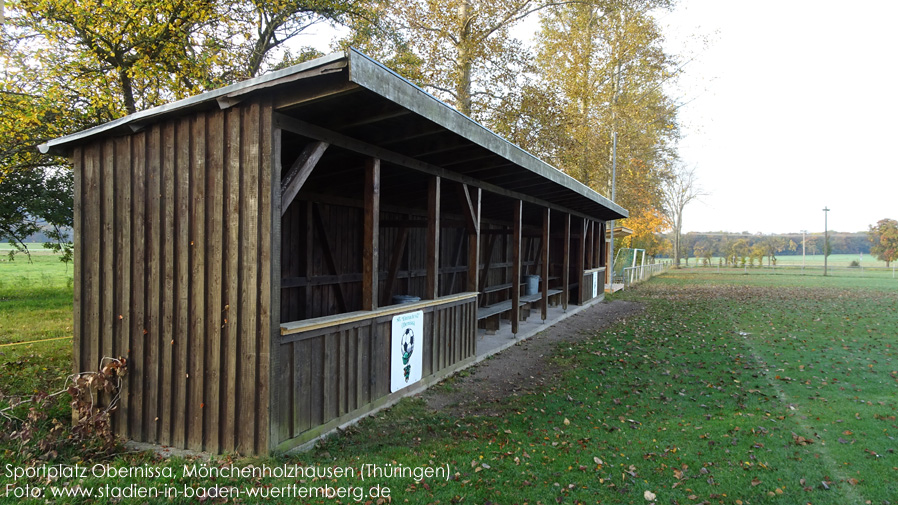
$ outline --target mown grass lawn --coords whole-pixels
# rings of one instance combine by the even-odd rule
[[[38,247],[33,247],[32,263],[21,253],[11,262],[6,254],[0,258],[0,395],[29,395],[40,390],[45,391],[60,388],[65,376],[71,373],[72,359],[72,265],[61,262],[58,256],[46,252]]]
[[[305,465],[361,468],[363,464],[449,468],[450,479],[381,478],[377,479],[207,479],[182,476],[183,460],[161,462],[144,454],[119,456],[102,464],[174,467],[172,478],[86,479],[62,484],[97,489],[105,485],[161,487],[247,486],[258,489],[333,486],[389,486],[392,503],[506,503],[811,504],[898,503],[897,407],[898,399],[898,283],[885,280],[692,273],[669,273],[613,297],[646,303],[644,314],[558,350],[552,364],[562,375],[551,387],[505,400],[462,418],[428,410],[422,399],[410,399],[320,444],[313,452],[264,459],[216,458],[212,465]],[[25,465],[8,441],[1,455],[13,465]],[[354,496],[338,499],[303,499],[296,502],[356,503]],[[230,503],[276,503],[277,499],[250,499],[244,496]],[[54,463],[72,464],[80,456],[75,452],[62,455]],[[196,499],[159,499],[163,503],[195,503]],[[0,468],[0,491],[9,482]],[[114,503],[106,498],[86,500],[90,503]]]

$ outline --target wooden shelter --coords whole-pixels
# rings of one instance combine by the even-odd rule
[[[359,52],[349,50],[130,116],[44,144],[40,149],[69,156],[75,171],[74,370],[95,370],[103,356],[126,356],[130,362],[114,424],[116,433],[133,440],[213,452],[267,453],[296,447],[472,363],[480,326],[491,327],[500,317],[510,321],[514,334],[523,311],[539,309],[544,320],[549,304],[582,304],[597,296],[595,279],[603,275],[605,221],[626,217],[627,211],[481,126]],[[396,320],[416,316],[420,380],[405,385],[395,379]],[[542,278],[535,293],[522,290],[522,279],[529,274]],[[411,303],[394,304],[396,295],[410,295]],[[412,345],[402,336],[403,352],[412,355]]]

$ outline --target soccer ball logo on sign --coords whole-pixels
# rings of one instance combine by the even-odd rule
[[[412,328],[406,328],[401,338],[401,347],[402,359],[404,367],[403,370],[404,377],[406,382],[409,382],[410,376],[411,366],[409,362],[414,350],[414,333]]]

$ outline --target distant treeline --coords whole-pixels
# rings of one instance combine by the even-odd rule
[[[681,256],[685,258],[703,258],[720,257],[725,259],[727,263],[748,262],[754,263],[756,257],[759,262],[766,257],[768,262],[775,263],[777,256],[802,255],[802,233],[774,234],[767,235],[762,234],[715,232],[691,232],[681,235]],[[844,232],[829,232],[829,254],[869,254],[871,245],[867,232],[848,233]],[[824,233],[807,233],[804,238],[805,255],[824,254]],[[668,253],[662,256],[669,257],[673,255]]]
[[[40,231],[24,238],[22,242],[29,243],[38,243],[53,242],[54,240],[47,236],[44,231]],[[72,236],[73,234],[71,229],[63,229],[63,232],[67,240],[72,240]],[[6,243],[10,238],[0,235],[0,242]]]

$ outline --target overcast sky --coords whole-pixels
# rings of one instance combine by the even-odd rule
[[[709,196],[685,210],[684,231],[731,231],[770,232],[823,231],[825,206],[829,206],[829,229],[841,231],[861,231],[882,218],[898,219],[898,169],[894,149],[898,135],[898,102],[896,98],[898,31],[893,28],[898,15],[898,1],[759,1],[682,0],[676,11],[663,17],[672,51],[682,54],[697,54],[697,59],[688,65],[676,91],[683,100],[694,100],[680,109],[684,136],[680,149],[682,159],[695,169]],[[711,43],[704,49],[690,35],[707,35]]]
[[[683,231],[779,232],[824,231],[824,206],[829,207],[829,230],[860,232],[882,218],[898,219],[898,162],[893,151],[898,139],[898,66],[898,31],[893,28],[898,15],[898,0],[860,0],[852,2],[781,0],[777,1],[681,0],[675,11],[658,16],[665,27],[669,51],[690,62],[672,92],[679,102],[689,102],[680,109],[683,137],[680,146],[681,159],[694,169],[707,196],[686,208]],[[515,35],[524,38],[537,27],[535,21],[517,29]]]

